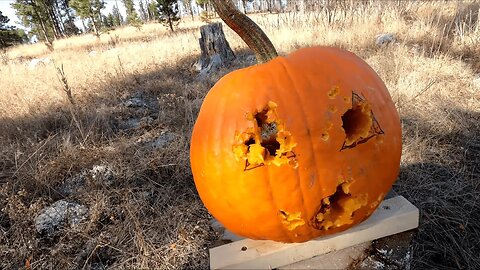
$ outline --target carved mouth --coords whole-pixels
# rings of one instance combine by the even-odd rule
[[[356,211],[367,204],[367,194],[363,194],[354,196],[350,194],[350,188],[351,182],[344,181],[337,186],[335,193],[330,196],[323,198],[320,206],[313,218],[311,220],[311,226],[316,229],[325,231],[334,228],[353,223],[353,217]]]

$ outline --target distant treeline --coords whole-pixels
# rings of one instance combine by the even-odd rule
[[[161,22],[173,32],[182,15],[194,17],[198,15],[207,20],[213,15],[214,10],[210,0],[137,0],[116,0],[110,13],[105,14],[105,0],[16,0],[11,5],[20,21],[27,31],[6,25],[10,19],[0,13],[0,48],[10,46],[15,44],[27,42],[33,38],[51,45],[54,40],[83,33],[90,32],[98,36],[103,31],[126,25],[131,25],[139,27],[146,22],[157,21]],[[334,3],[350,2],[353,0],[233,0],[240,10],[246,13],[255,12],[282,12],[286,10],[309,10]],[[125,19],[119,9],[119,2],[121,3],[120,7],[125,9]],[[81,23],[81,28],[76,26]]]

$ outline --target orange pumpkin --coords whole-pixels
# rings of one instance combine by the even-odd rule
[[[283,242],[301,242],[347,229],[369,217],[388,192],[398,175],[401,151],[401,129],[398,113],[384,84],[375,72],[362,60],[352,53],[337,48],[323,47],[314,47],[299,50],[286,57],[278,57],[266,63],[235,71],[225,76],[213,87],[205,98],[192,133],[190,154],[192,171],[198,192],[203,202],[212,215],[227,228],[236,234],[254,239],[268,239]]]

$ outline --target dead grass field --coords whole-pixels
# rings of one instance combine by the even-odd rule
[[[99,41],[89,35],[56,41],[52,53],[42,43],[14,48],[0,53],[0,268],[9,269],[22,267],[64,269],[147,268],[167,269],[208,267],[208,247],[218,240],[209,223],[211,218],[199,199],[190,172],[188,154],[190,133],[203,98],[207,92],[220,77],[232,70],[253,64],[250,52],[238,37],[224,26],[226,36],[237,56],[234,63],[209,78],[199,78],[191,66],[200,55],[198,43],[200,21],[182,23],[178,32],[169,33],[159,24],[144,25],[141,29],[126,28],[104,33]],[[467,2],[418,2],[374,1],[332,11],[334,19],[328,24],[325,12],[252,15],[272,40],[281,54],[287,54],[301,47],[317,45],[338,46],[353,51],[368,62],[384,80],[400,112],[404,136],[404,145],[401,172],[394,189],[421,209],[421,224],[414,240],[413,269],[480,269],[480,181],[480,39],[479,4]],[[37,233],[34,222],[41,209],[61,199],[86,206],[89,214],[79,224],[62,224],[53,232]],[[393,33],[397,41],[384,46],[375,46],[375,36],[381,33]],[[57,75],[56,67],[62,66],[73,97],[69,100]],[[28,66],[31,58],[49,57],[50,62],[32,68]]]

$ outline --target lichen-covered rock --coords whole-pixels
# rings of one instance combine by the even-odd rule
[[[34,220],[36,229],[38,233],[43,234],[53,234],[58,230],[65,226],[74,227],[87,218],[89,212],[87,207],[83,205],[76,203],[72,202],[68,202],[64,200],[61,200],[56,202],[50,206],[45,208],[41,210],[40,214]]]
[[[30,69],[34,69],[40,65],[46,65],[50,63],[51,61],[51,59],[49,58],[34,58],[36,59],[32,59],[28,64],[28,68]]]
[[[58,190],[63,196],[67,196],[73,193],[75,193],[81,190],[84,186],[85,185],[88,174],[86,171],[84,171],[80,173],[66,179],[63,183],[58,189]]]
[[[124,130],[141,128],[145,128],[150,126],[154,124],[155,120],[150,116],[145,116],[147,117],[135,118],[131,118],[124,120],[120,120],[117,125],[119,129]]]
[[[133,97],[129,99],[124,103],[126,107],[136,108],[145,107],[149,107],[149,105],[148,101],[140,97]]]
[[[97,182],[102,182],[103,184],[110,185],[112,182],[114,178],[115,174],[114,170],[111,166],[107,165],[94,165],[90,171],[90,174],[93,180]]]
[[[395,37],[393,34],[389,33],[383,33],[378,35],[377,34],[375,44],[378,46],[382,46],[387,44],[392,43],[395,41]]]
[[[163,132],[154,140],[148,143],[148,146],[154,148],[158,149],[159,148],[163,148],[167,146],[170,142],[174,141],[174,140],[176,136],[174,133],[170,132]]]

